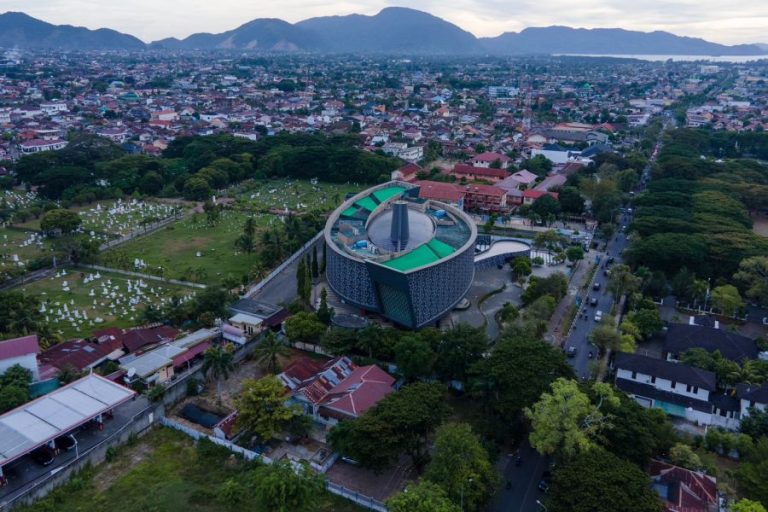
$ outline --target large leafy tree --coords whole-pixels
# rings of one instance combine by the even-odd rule
[[[203,363],[203,374],[215,380],[217,393],[217,402],[221,403],[221,381],[226,380],[234,369],[234,360],[232,350],[224,347],[220,344],[216,344],[207,349],[204,354]]]
[[[315,314],[306,312],[299,312],[286,319],[285,324],[285,328],[286,334],[290,340],[294,341],[313,342],[317,342],[320,338],[327,328],[317,317]]]
[[[739,269],[733,277],[745,287],[745,295],[750,298],[755,300],[762,304],[768,304],[768,257],[764,256],[756,256],[742,260],[739,265]]]
[[[261,466],[253,472],[252,477],[256,502],[265,510],[277,512],[299,512],[315,510],[318,499],[324,491],[324,477],[316,473],[305,465],[294,467],[289,461],[281,460],[269,465]]]
[[[40,312],[40,304],[37,298],[20,292],[11,291],[0,292],[0,334],[7,338],[27,335],[39,331],[43,324],[43,316]]]
[[[246,379],[243,383],[243,387],[240,395],[236,400],[238,415],[236,422],[239,430],[249,431],[257,435],[262,439],[266,441],[279,431],[296,415],[302,414],[298,407],[290,407],[285,405],[285,389],[280,381],[275,377],[270,375],[259,379]]]
[[[578,454],[557,469],[554,473],[547,506],[551,512],[614,512],[620,510],[639,512],[660,512],[662,508],[661,501],[651,486],[649,477],[638,467],[600,448],[594,448]]]
[[[607,287],[617,303],[622,295],[634,293],[640,289],[641,279],[632,274],[631,269],[626,265],[616,265],[611,270]]]
[[[444,380],[449,380],[453,379],[466,382],[468,372],[470,367],[482,358],[484,353],[488,350],[488,341],[483,327],[475,328],[463,323],[443,333],[437,345],[437,358],[435,364],[435,369],[439,377]]]
[[[740,309],[744,307],[744,302],[735,286],[726,284],[713,288],[711,295],[711,300],[713,305],[727,315],[736,315]]]
[[[427,466],[424,477],[443,488],[451,500],[462,505],[464,510],[480,510],[493,492],[497,477],[487,451],[483,446],[479,437],[474,433],[469,425],[460,423],[447,423],[438,428],[435,437],[433,458]]]
[[[768,472],[768,437],[762,437],[755,444],[754,448],[741,463],[737,473],[737,482],[745,497],[758,501],[768,507],[768,480],[765,476]]]
[[[389,394],[374,407],[357,419],[343,422],[331,431],[330,440],[334,448],[358,461],[363,465],[375,469],[383,469],[395,461],[404,452],[410,456],[417,469],[423,468],[428,458],[426,449],[428,436],[440,425],[449,412],[444,399],[444,388],[440,385],[431,383],[417,382],[403,387],[397,392]]]
[[[532,429],[529,439],[532,446],[541,453],[547,455],[557,454],[568,458],[596,447],[596,439],[604,430],[611,427],[611,416],[604,411],[609,406],[618,406],[619,402],[610,385],[598,382],[592,384],[592,391],[595,398],[594,403],[589,395],[580,389],[577,381],[560,378],[552,383],[551,392],[543,393],[537,403],[525,411],[526,415],[531,422]]]
[[[419,482],[421,483],[409,485],[404,491],[397,494],[387,500],[387,507],[390,512],[460,512],[460,508],[451,501],[441,487],[433,483],[426,481]]]
[[[408,381],[412,381],[419,377],[428,377],[432,374],[432,370],[435,357],[434,351],[427,341],[417,335],[406,335],[401,338],[395,346],[395,361],[399,371]]]
[[[76,230],[82,223],[82,219],[78,213],[74,211],[62,209],[55,209],[49,211],[44,214],[40,222],[41,230],[48,233],[55,231],[59,231],[63,234],[67,234]]]
[[[510,423],[517,421],[521,412],[537,401],[541,394],[549,389],[551,382],[560,377],[569,378],[573,377],[573,370],[567,363],[563,354],[545,342],[529,337],[520,336],[502,338],[488,357],[483,359],[473,366],[471,373],[470,392],[484,403],[484,405],[505,422]]]

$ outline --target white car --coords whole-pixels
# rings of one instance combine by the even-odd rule
[[[602,311],[598,310],[599,311],[596,311],[594,319],[595,322],[601,322],[602,320]]]

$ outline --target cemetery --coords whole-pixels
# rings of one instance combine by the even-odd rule
[[[342,202],[348,193],[356,193],[366,187],[355,184],[336,184],[314,181],[281,179],[280,180],[252,181],[246,182],[232,190],[232,195],[238,199],[246,208],[252,208],[257,211],[276,210],[287,210],[293,213],[299,213],[315,210],[329,212]]]
[[[93,330],[108,327],[130,327],[141,324],[140,313],[148,305],[161,306],[167,304],[174,295],[184,301],[188,301],[193,297],[195,290],[154,281],[83,269],[70,269],[64,268],[57,271],[50,277],[19,287],[18,290],[39,297],[41,302],[40,311],[52,331],[65,339],[90,335]]]

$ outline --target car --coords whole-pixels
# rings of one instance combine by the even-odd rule
[[[575,346],[571,345],[572,346],[569,346],[566,352],[568,358],[569,357],[575,357],[577,353],[577,349]]]
[[[596,297],[592,297],[589,301],[589,305],[592,307],[596,307],[598,304],[598,300]]]
[[[74,449],[77,445],[77,441],[73,435],[70,434],[68,435],[61,436],[55,439],[55,444],[56,448],[62,451],[69,451]]]
[[[611,256],[609,256],[606,261],[606,265],[610,265],[615,262],[615,257]]]
[[[594,319],[595,322],[601,322],[602,320],[602,315],[603,315],[602,311],[598,310],[597,309]]]
[[[551,480],[551,473],[549,470],[545,470],[542,474],[538,485],[538,489],[543,492],[547,492],[549,488]]]
[[[599,282],[595,282],[593,285],[593,290],[598,291],[599,291],[601,286]]]
[[[30,454],[34,461],[39,464],[43,466],[47,466],[53,463],[55,456],[54,452],[49,446],[45,445],[33,450]]]

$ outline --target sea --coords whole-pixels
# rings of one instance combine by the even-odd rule
[[[686,62],[705,61],[714,62],[737,63],[744,63],[768,59],[768,55],[730,56],[683,55],[654,55],[632,54],[555,54],[555,56],[584,57],[600,57],[634,59],[657,62],[664,62],[668,60]]]

